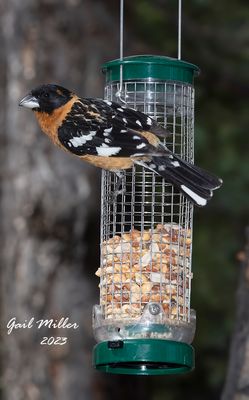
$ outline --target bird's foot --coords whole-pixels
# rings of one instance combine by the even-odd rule
[[[125,180],[125,175],[124,171],[119,171],[115,172],[117,179],[115,183],[114,184],[114,189],[112,195],[113,201],[117,201],[116,200],[119,195],[123,195],[125,192],[125,188],[124,184]]]

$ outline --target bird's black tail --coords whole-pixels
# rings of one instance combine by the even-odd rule
[[[172,184],[176,187],[192,202],[196,205],[201,207],[206,205],[208,200],[210,200],[213,194],[213,190],[218,189],[222,184],[222,180],[208,172],[192,164],[183,160],[173,153],[169,153],[165,156],[152,156],[151,161],[138,162],[138,163],[160,175],[168,182]]]

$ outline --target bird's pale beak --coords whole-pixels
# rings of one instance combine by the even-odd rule
[[[41,107],[40,106],[38,100],[35,96],[33,96],[30,94],[29,94],[23,98],[19,103],[19,106],[21,106],[32,109]]]

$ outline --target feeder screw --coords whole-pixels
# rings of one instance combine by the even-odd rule
[[[160,306],[156,303],[151,303],[149,306],[149,312],[153,315],[157,315],[159,314],[161,310]]]

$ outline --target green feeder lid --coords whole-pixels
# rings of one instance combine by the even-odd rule
[[[94,347],[93,354],[93,363],[95,368],[101,371],[116,374],[145,375],[155,375],[176,374],[191,371],[194,367],[194,350],[192,346],[182,342],[170,341],[159,339],[128,339],[121,341],[108,341],[99,343]]]
[[[177,81],[193,84],[194,77],[199,74],[199,69],[196,65],[180,60],[173,58],[163,56],[143,55],[133,56],[125,57],[122,62],[118,59],[105,63],[102,67],[102,71],[105,73],[107,82],[120,80],[120,65],[123,64],[123,81],[131,80],[152,79],[156,80]]]

